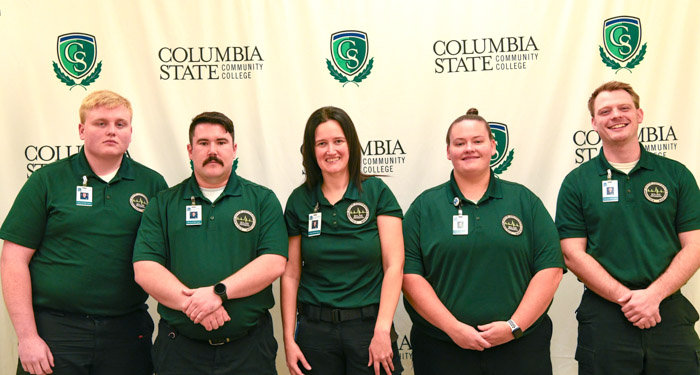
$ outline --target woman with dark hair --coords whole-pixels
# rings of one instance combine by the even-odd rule
[[[342,108],[324,107],[312,113],[305,127],[302,150],[306,181],[292,192],[286,205],[285,216],[289,238],[289,258],[281,283],[282,316],[287,364],[291,374],[400,374],[402,370],[393,325],[393,318],[400,294],[404,256],[401,224],[402,210],[392,193],[380,178],[361,174],[361,148],[353,122]]]
[[[407,311],[413,322],[411,334],[415,375],[455,373],[455,369],[464,374],[522,374],[541,375],[552,374],[550,355],[551,321],[546,313],[565,268],[554,223],[541,201],[525,186],[495,178],[489,163],[496,150],[496,144],[488,124],[474,108],[451,123],[447,133],[447,156],[454,166],[449,181],[423,192],[412,204],[406,214],[404,224],[406,259],[403,287]]]

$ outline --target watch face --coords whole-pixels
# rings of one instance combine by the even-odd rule
[[[226,287],[225,284],[221,283],[217,283],[214,288],[214,292],[218,295],[225,295],[226,291]]]

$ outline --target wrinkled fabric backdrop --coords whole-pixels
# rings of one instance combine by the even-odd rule
[[[89,91],[108,88],[129,98],[133,105],[133,139],[128,155],[162,173],[171,186],[190,175],[186,150],[189,119],[202,111],[219,110],[234,119],[240,175],[273,189],[283,205],[291,191],[303,181],[300,148],[304,123],[313,110],[330,104],[347,110],[356,125],[363,148],[363,172],[382,175],[405,211],[420,192],[447,180],[452,167],[445,154],[444,134],[452,120],[473,106],[493,125],[500,146],[493,167],[501,178],[522,183],[535,192],[553,215],[560,182],[569,171],[598,153],[600,139],[591,129],[586,103],[594,87],[613,79],[631,83],[640,95],[646,115],[638,136],[645,148],[683,162],[696,176],[700,175],[700,128],[687,120],[700,118],[700,76],[697,69],[700,3],[693,1],[502,1],[358,1],[354,2],[326,1],[76,1],[66,3],[41,0],[28,3],[0,1],[0,73],[2,81],[0,118],[4,135],[0,140],[3,182],[0,186],[0,218],[4,218],[25,179],[42,165],[78,152],[78,105]],[[574,315],[583,287],[570,272],[564,277],[549,312],[553,320],[552,357],[555,374],[575,374],[576,319]],[[0,308],[0,373],[13,373],[17,354],[16,337],[3,304]],[[410,322],[400,302],[395,321],[406,375],[411,373]],[[286,375],[279,306],[272,310],[278,343],[278,371]],[[683,290],[695,306],[700,306],[700,281],[696,276]]]

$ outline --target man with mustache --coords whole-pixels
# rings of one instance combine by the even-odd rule
[[[699,314],[679,290],[700,267],[700,190],[691,172],[681,163],[648,152],[638,140],[638,129],[644,114],[639,105],[639,97],[629,84],[613,81],[604,84],[594,91],[588,103],[593,129],[597,131],[603,144],[598,156],[578,167],[565,178],[560,190],[557,205],[556,220],[566,265],[586,286],[577,314],[579,325],[576,358],[579,364],[579,374],[613,374],[680,375],[700,373],[699,361],[700,341],[694,327]]]
[[[268,310],[274,305],[271,284],[284,272],[287,254],[287,235],[280,203],[272,191],[240,177],[235,172],[236,146],[232,121],[220,112],[205,112],[194,117],[190,125],[188,151],[193,167],[192,176],[155,197],[144,214],[135,245],[133,258],[136,281],[159,302],[158,310],[161,316],[158,335],[154,345],[154,369],[157,374],[276,374],[275,362],[277,347]]]
[[[0,270],[5,301],[18,338],[19,374],[118,375],[123,374],[152,375],[151,346],[153,323],[145,303],[148,296],[135,282],[131,261],[134,243],[143,212],[151,197],[168,186],[162,175],[125,156],[132,137],[132,107],[127,99],[111,91],[102,90],[91,93],[83,100],[79,112],[79,135],[84,144],[79,153],[47,165],[34,172],[24,184],[0,230],[0,238],[4,239]]]

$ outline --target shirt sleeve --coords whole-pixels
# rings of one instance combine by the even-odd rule
[[[416,199],[412,204],[407,211],[403,221],[403,231],[405,251],[405,257],[404,274],[418,274],[425,277],[425,271],[420,244],[420,232],[421,212],[419,199]]]
[[[168,268],[167,261],[167,250],[169,246],[167,239],[167,231],[165,225],[167,222],[166,213],[161,211],[158,200],[163,196],[156,196],[150,201],[143,214],[142,218],[135,242],[132,262],[143,261],[154,261]]]
[[[380,185],[378,190],[379,192],[378,197],[377,212],[377,216],[384,215],[397,217],[402,219],[403,215],[402,210],[398,202],[393,193],[385,183],[381,179],[377,178]]]
[[[45,174],[35,172],[24,184],[14,202],[0,230],[0,238],[24,247],[32,249],[38,249],[43,239],[49,215],[48,205],[49,203],[48,190]]]
[[[532,217],[534,228],[533,244],[534,252],[533,273],[548,268],[559,268],[566,269],[556,227],[549,213],[544,206],[540,199],[533,195],[534,200],[532,203]]]
[[[693,175],[685,166],[682,166],[681,174],[679,177],[679,196],[676,217],[677,232],[680,233],[700,229],[700,191]]]
[[[577,182],[572,171],[564,180],[560,189],[557,202],[556,215],[556,226],[560,239],[569,238],[587,238],[587,233],[582,205],[581,193],[577,186]]]
[[[289,237],[296,236],[301,234],[300,224],[298,218],[298,214],[296,210],[296,205],[300,195],[296,189],[291,193],[291,194],[287,201],[284,214],[285,224],[286,224],[287,234]]]
[[[265,254],[277,254],[288,258],[288,247],[287,232],[285,228],[285,221],[281,206],[275,194],[270,190],[266,190],[260,209],[260,214],[261,228],[258,241],[259,245],[257,249],[258,256]]]

